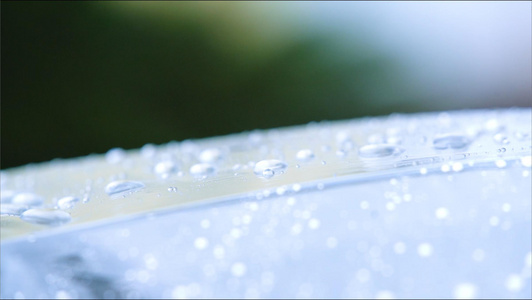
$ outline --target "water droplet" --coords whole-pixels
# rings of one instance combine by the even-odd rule
[[[220,149],[216,148],[207,148],[209,149],[205,149],[200,153],[198,158],[201,162],[206,163],[214,163],[223,159],[223,155]]]
[[[275,175],[284,173],[287,167],[286,163],[279,160],[272,159],[270,160],[262,160],[255,164],[254,169],[254,173],[258,176],[264,177],[266,178],[270,178]]]
[[[497,150],[498,153],[502,153],[506,152],[506,148],[501,148]]]
[[[154,167],[154,172],[158,175],[162,177],[168,177],[168,175],[177,171],[178,171],[178,167],[177,167],[176,163],[171,160],[165,160],[157,163]]]
[[[20,219],[30,223],[38,224],[42,225],[55,226],[61,225],[67,223],[71,221],[71,216],[66,212],[59,210],[37,209],[30,209],[25,211],[21,214]]]
[[[443,135],[438,135],[434,138],[433,143],[433,147],[436,149],[448,149],[446,148],[458,149],[463,148],[469,144],[469,139],[463,135],[459,134],[441,134]]]
[[[105,188],[105,191],[109,196],[125,192],[137,190],[142,188],[145,186],[142,182],[134,181],[124,181],[118,180],[120,181],[114,181],[108,184]]]
[[[297,152],[296,157],[298,160],[306,162],[312,160],[314,157],[314,153],[309,149],[302,149]]]
[[[394,145],[386,144],[371,144],[363,146],[359,150],[359,156],[366,158],[377,158],[390,156],[395,155],[402,153],[405,150],[401,148]]]
[[[461,283],[454,287],[453,295],[455,299],[475,299],[477,295],[477,287],[474,285],[470,283]]]
[[[9,216],[18,216],[29,208],[28,206],[24,205],[7,203],[3,203],[0,207],[0,215]]]
[[[120,162],[125,158],[126,154],[125,150],[121,148],[112,148],[105,154],[105,158],[108,163],[112,164],[116,164]]]
[[[44,203],[44,199],[40,196],[36,194],[32,193],[21,193],[17,194],[13,197],[11,202],[14,204],[17,204],[31,206],[39,206],[43,204]]]
[[[320,221],[317,219],[313,218],[308,221],[308,227],[311,229],[318,229],[320,226]]]
[[[190,167],[189,171],[192,176],[196,177],[200,177],[213,175],[216,171],[216,168],[212,165],[208,163],[199,163]]]
[[[394,251],[397,254],[404,254],[406,250],[406,245],[402,242],[398,242],[393,245]]]
[[[178,188],[176,187],[169,187],[167,190],[170,192],[177,192],[178,190]]]
[[[424,175],[427,174],[428,171],[427,168],[424,167],[419,170],[420,174]]]
[[[71,196],[67,196],[62,198],[57,201],[57,204],[60,209],[68,209],[73,207],[76,203],[80,201],[80,199],[76,197]]]
[[[156,152],[156,146],[153,144],[148,143],[141,147],[140,151],[141,155],[145,158],[150,158],[154,156]]]
[[[502,133],[498,133],[493,136],[494,141],[500,144],[508,144],[509,142],[509,141],[506,135]]]

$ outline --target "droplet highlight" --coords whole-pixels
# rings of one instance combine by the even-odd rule
[[[113,195],[126,192],[133,191],[143,188],[145,186],[142,182],[134,181],[114,181],[110,183],[105,187],[105,191],[109,196]]]
[[[438,135],[434,138],[433,142],[433,146],[434,148],[439,150],[451,148],[452,149],[458,149],[466,147],[469,143],[469,139],[465,136],[460,134],[441,134],[443,135]]]
[[[286,163],[282,161],[273,159],[269,159],[271,160],[262,160],[255,164],[254,168],[254,172],[257,176],[266,178],[270,178],[276,175],[284,173],[287,167]]]
[[[394,145],[386,144],[367,144],[369,145],[362,146],[359,150],[359,156],[365,158],[379,158],[391,156],[396,155],[401,153],[405,150],[401,148]]]
[[[27,222],[35,224],[53,226],[57,226],[65,224],[71,221],[71,216],[66,212],[59,210],[35,209],[30,209],[25,211],[20,215],[20,219],[21,219]]]

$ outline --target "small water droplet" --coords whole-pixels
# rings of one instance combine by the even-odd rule
[[[57,226],[62,225],[71,221],[71,216],[66,212],[60,210],[38,209],[31,209],[24,211],[19,218],[27,222],[36,224],[52,226]]]
[[[126,154],[125,150],[121,148],[112,148],[105,154],[105,158],[108,163],[112,164],[116,164],[120,162],[125,158]]]
[[[326,161],[323,160],[321,163],[322,165],[326,165],[327,164]]]
[[[436,149],[448,149],[446,148],[458,149],[463,148],[469,144],[469,140],[466,136],[459,134],[441,134],[443,135],[438,135],[434,138],[433,143],[433,147]]]
[[[436,208],[435,215],[438,219],[445,219],[447,218],[449,214],[449,210],[448,209],[444,207],[441,207],[437,209]]]
[[[458,162],[456,162],[452,163],[452,167],[451,165],[453,171],[458,172],[462,171],[464,167],[462,163]]]
[[[297,152],[296,157],[299,161],[303,161],[306,162],[312,160],[314,157],[314,153],[309,149],[302,149]]]
[[[156,152],[156,146],[153,144],[148,143],[141,147],[140,151],[141,155],[145,158],[150,158],[154,156]]]
[[[118,181],[114,181],[108,184],[105,188],[105,191],[109,196],[125,192],[137,190],[142,188],[145,186],[142,182],[134,181],[124,181],[120,180]]]
[[[67,196],[62,198],[57,201],[57,204],[60,209],[68,209],[73,207],[76,203],[80,201],[80,199],[76,197],[71,196]]]
[[[177,187],[168,187],[167,191],[168,190],[170,192],[177,192],[178,191]]]
[[[498,133],[494,135],[493,138],[494,141],[500,144],[509,144],[509,142],[508,137],[504,134],[502,133]]]
[[[241,277],[244,275],[245,275],[247,269],[246,265],[240,262],[236,262],[238,263],[234,263],[231,268],[231,273],[236,277]]]
[[[154,167],[154,172],[158,175],[162,177],[168,177],[169,174],[175,172],[179,169],[178,168],[175,162],[171,160],[165,160],[157,163]]]
[[[32,193],[18,193],[13,197],[11,202],[14,204],[17,204],[31,206],[39,206],[43,204],[44,203],[44,199],[40,196],[36,194]]]
[[[25,205],[7,203],[3,203],[0,207],[0,215],[7,216],[18,216],[25,211],[29,209],[29,207]]]
[[[390,156],[395,155],[402,153],[405,150],[401,148],[394,145],[386,144],[371,144],[363,146],[359,150],[359,156],[366,158],[377,158]]]
[[[220,149],[216,148],[209,148],[205,149],[200,153],[198,158],[201,162],[206,163],[214,163],[219,161],[223,159],[223,154]]]
[[[269,159],[271,160],[262,160],[255,164],[254,169],[254,173],[258,176],[268,178],[270,178],[275,175],[284,173],[287,167],[286,163],[282,161],[273,159]]]
[[[501,148],[497,150],[498,153],[502,153],[506,152],[506,148]]]
[[[192,176],[196,177],[200,177],[213,175],[216,171],[216,168],[212,165],[208,163],[199,163],[190,167],[189,171]]]

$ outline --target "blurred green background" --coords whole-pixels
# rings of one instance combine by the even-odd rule
[[[137,148],[147,143],[161,143],[233,133],[260,128],[270,128],[319,121],[412,112],[489,107],[530,106],[530,9],[518,23],[515,13],[530,5],[526,3],[501,11],[500,5],[483,4],[479,17],[478,8],[457,6],[448,12],[426,3],[412,10],[411,4],[368,3],[177,2],[1,2],[1,169],[30,163],[104,152],[113,147]],[[514,20],[503,29],[486,31],[481,22],[508,24],[507,20]],[[427,12],[441,15],[440,24],[427,19]],[[502,17],[502,21],[490,19],[495,11]],[[464,33],[463,40],[455,39],[455,32]],[[513,44],[507,46],[508,31]],[[479,29],[487,35],[479,37]]]

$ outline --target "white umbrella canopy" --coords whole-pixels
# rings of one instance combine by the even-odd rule
[[[404,115],[315,123],[295,127],[247,132],[226,136],[156,145],[149,144],[137,150],[112,149],[105,154],[24,166],[2,171],[1,270],[2,297],[55,298],[288,298],[530,298],[531,248],[531,109],[478,110]]]

